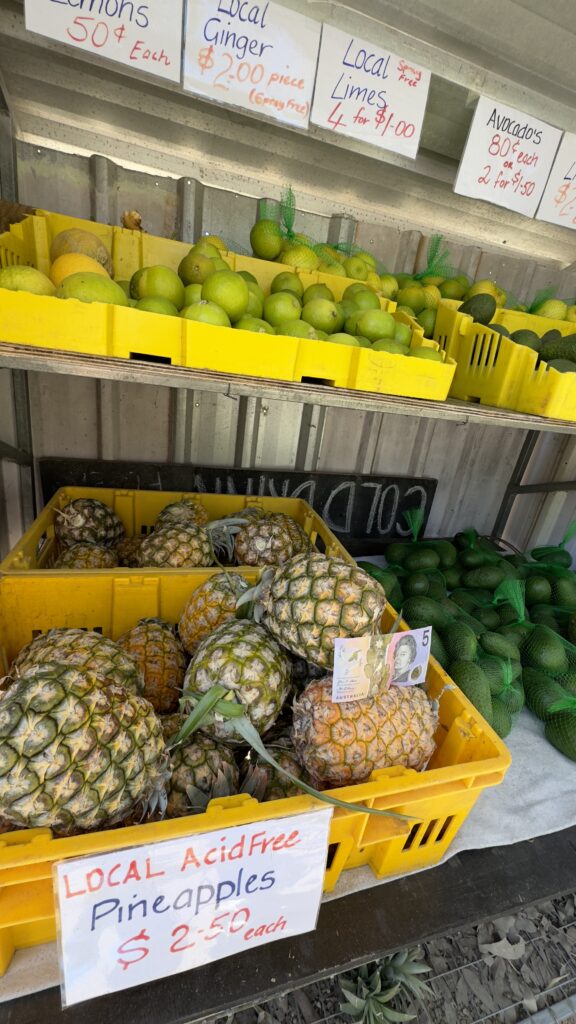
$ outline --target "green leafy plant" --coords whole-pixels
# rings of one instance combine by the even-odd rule
[[[394,1009],[390,1004],[403,993],[416,998],[431,993],[429,986],[419,976],[428,973],[430,969],[418,960],[418,950],[405,950],[346,973],[340,977],[340,986],[346,1001],[340,1005],[340,1011],[361,1024],[396,1024],[416,1019],[414,1014],[410,1014]]]

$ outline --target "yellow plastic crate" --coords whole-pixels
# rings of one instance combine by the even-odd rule
[[[369,863],[379,878],[433,865],[440,860],[483,789],[501,783],[511,759],[506,747],[457,687],[447,688],[449,679],[433,658],[428,673],[429,694],[441,701],[436,751],[425,773],[397,767],[374,772],[369,782],[333,791],[339,799],[422,818],[418,824],[373,816],[367,813],[334,809],[324,887],[326,892],[333,889],[343,870]],[[0,974],[6,970],[15,949],[53,940],[56,931],[51,872],[53,863],[69,858],[287,815],[309,809],[316,801],[305,795],[261,804],[250,797],[242,795],[212,801],[205,814],[56,840],[48,829],[24,830],[0,835]],[[97,629],[114,639],[141,618],[158,616],[175,623],[189,595],[212,571],[204,570],[198,573],[121,577],[111,571],[89,578],[78,576],[64,580],[55,573],[46,573],[41,580],[29,576],[0,577],[0,653],[7,664],[34,635],[55,626]],[[383,618],[383,629],[390,627],[397,613],[389,606]],[[256,572],[241,570],[246,579],[255,580]]]
[[[435,339],[447,354],[458,362],[449,395],[456,398],[551,418],[557,418],[576,422],[576,379],[570,374],[563,374],[543,362],[537,367],[538,358],[537,353],[472,320],[470,316],[459,312],[459,302],[444,299],[439,305],[434,335]],[[564,336],[576,332],[576,325],[520,312],[498,309],[493,322],[503,325],[511,332],[522,329],[532,330],[540,335],[556,327]]]
[[[0,564],[0,573],[32,572],[51,568],[60,553],[54,527],[57,510],[63,509],[73,500],[80,498],[93,498],[101,501],[113,509],[122,522],[129,537],[139,537],[150,533],[159,514],[166,505],[186,497],[198,498],[207,510],[210,521],[241,513],[246,506],[257,506],[268,512],[287,514],[296,520],[318,550],[329,555],[353,561],[345,548],[320,517],[306,501],[296,498],[277,498],[246,495],[229,495],[202,493],[114,489],[109,488],[63,487],[56,492],[22,538]],[[63,569],[54,571],[60,575],[76,574],[99,575],[103,570],[78,570]],[[159,569],[136,570],[138,574],[158,574]],[[190,574],[190,569],[164,569],[163,573],[183,572]],[[135,569],[115,569],[120,574],[134,574]]]
[[[455,368],[450,358],[442,362],[415,360],[400,356],[330,343],[243,332],[127,308],[67,300],[64,307],[60,299],[0,290],[0,337],[3,342],[127,359],[153,359],[197,369],[298,382],[311,381],[349,389],[440,400],[446,399]],[[162,263],[176,270],[189,244],[55,214],[41,213],[14,225],[0,237],[0,264],[29,263],[48,274],[50,244],[56,233],[76,226],[98,235],[111,253],[115,278],[127,280],[138,267]],[[265,292],[278,272],[292,268],[231,253],[226,256],[233,269],[251,271]],[[324,282],[331,288],[338,301],[351,280],[340,276],[298,272],[304,286]],[[422,329],[401,312],[396,318],[412,328],[412,347],[435,345],[424,341]],[[381,308],[394,313],[397,303],[381,298]]]

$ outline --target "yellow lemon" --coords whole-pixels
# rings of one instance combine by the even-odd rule
[[[210,243],[216,247],[219,251],[226,252],[228,251],[228,246],[220,236],[212,235],[201,236],[201,239],[198,241],[206,242]]]
[[[425,300],[425,304],[424,309],[436,309],[442,297],[441,293],[438,287],[434,285],[427,285],[422,289]]]
[[[109,277],[108,272],[100,262],[93,258],[80,253],[67,253],[56,258],[52,264],[50,271],[50,278],[56,287],[57,287],[68,277],[75,273],[92,273],[99,274],[105,277]]]

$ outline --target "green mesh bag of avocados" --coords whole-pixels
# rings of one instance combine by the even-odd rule
[[[570,523],[570,524],[559,544],[533,548],[530,553],[532,558],[536,561],[544,564],[548,567],[554,565],[569,569],[572,564],[572,557],[569,551],[566,550],[566,546],[576,535],[576,519]]]

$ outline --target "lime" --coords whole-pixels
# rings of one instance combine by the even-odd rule
[[[217,268],[214,260],[204,254],[196,252],[193,248],[181,261],[178,268],[178,274],[183,283],[186,285],[198,283],[202,284],[208,277],[215,273]]]
[[[312,326],[308,323],[302,320],[290,320],[279,324],[276,328],[275,334],[280,335],[289,336],[301,338],[309,340],[318,340],[318,335]]]
[[[410,357],[415,358],[424,359],[432,361],[443,362],[443,354],[438,350],[422,347],[411,350]]]
[[[256,257],[267,260],[275,260],[282,250],[283,238],[279,225],[274,221],[264,219],[257,222],[253,227],[250,233],[250,242],[254,253]]]
[[[337,305],[333,302],[326,299],[319,298],[306,303],[303,308],[301,316],[303,320],[310,324],[316,329],[324,331],[329,334],[340,331],[344,323],[344,317]]]
[[[375,271],[369,270],[366,284],[367,283],[375,292],[379,293],[381,289],[380,277]]]
[[[394,340],[404,344],[409,345],[411,340],[412,332],[411,328],[407,325],[400,322],[396,322],[394,334]]]
[[[425,337],[432,338],[434,330],[437,312],[435,309],[425,309],[419,313],[417,317],[417,321],[423,328]]]
[[[359,333],[358,322],[364,311],[365,310],[356,310],[346,318],[344,326],[346,332],[355,335]]]
[[[353,278],[359,281],[367,281],[369,267],[362,258],[357,256],[349,256],[344,263],[344,268],[348,277]]]
[[[129,297],[136,300],[139,298],[139,291],[138,293],[139,283],[140,279],[144,272],[145,268],[141,268],[135,271],[130,280],[129,293]]]
[[[354,347],[363,347],[358,339],[350,334],[337,332],[331,335],[328,340],[329,342],[342,345],[346,345]]]
[[[573,323],[576,322],[576,305],[568,306],[565,319],[569,322]]]
[[[414,284],[418,284],[410,274],[402,273],[395,274],[399,288],[407,287]]]
[[[425,306],[425,297],[423,288],[419,284],[415,284],[399,289],[397,296],[397,300],[398,304],[410,307],[413,313],[419,313]]]
[[[333,302],[334,300],[334,296],[331,290],[324,283],[318,283],[307,287],[302,296],[302,301],[303,305],[315,299],[326,299]]]
[[[429,286],[434,286],[438,287],[444,282],[445,278],[441,276],[431,275],[426,275],[421,278],[421,283],[424,287]],[[468,286],[469,281],[466,281],[466,286]]]
[[[220,236],[207,234],[209,235],[204,235],[199,239],[197,244],[200,243],[210,243],[220,251],[224,252],[228,251],[228,247],[226,243]]]
[[[275,334],[274,329],[262,319],[251,316],[244,316],[234,324],[234,328],[238,330],[245,330],[256,333]]]
[[[460,299],[466,293],[467,299],[480,294],[491,294],[496,301],[498,297],[498,289],[494,282],[488,279],[482,279],[463,289],[459,294],[449,295],[445,295],[444,291],[440,288],[443,297]],[[446,285],[453,284],[456,279],[451,282],[446,282]]]
[[[317,269],[320,273],[346,277],[346,273],[343,266],[338,263],[330,263],[320,262]]]
[[[216,258],[220,257],[220,249],[206,238],[200,238],[194,245],[190,251],[196,255],[203,255],[209,258]]]
[[[393,275],[386,274],[380,276],[380,289],[381,293],[385,298],[393,300],[397,295],[399,288],[397,280]]]
[[[204,282],[202,289],[202,299],[216,304],[224,310],[232,322],[241,318],[247,312],[250,293],[246,281],[233,271],[227,270],[217,271]]]
[[[536,315],[547,318],[565,320],[568,306],[564,301],[553,299],[549,299],[538,306],[534,311]]]
[[[382,352],[386,352],[390,354],[408,355],[408,347],[404,344],[394,339],[379,339],[373,343],[372,347],[374,351]]]
[[[377,264],[375,257],[373,255],[362,249],[356,251],[354,255],[360,257],[368,266],[372,270],[376,270]]]
[[[329,335],[325,332],[320,330],[316,330],[317,339],[320,340],[325,341],[329,340]]]
[[[231,268],[230,264],[221,258],[214,258],[211,260],[213,267],[217,270],[230,270]]]
[[[357,322],[357,332],[372,342],[385,338],[393,338],[395,333],[396,323],[392,314],[379,310],[369,310],[362,312]]]
[[[367,284],[360,282],[356,282],[351,284],[344,290],[342,300],[353,301],[356,294],[366,291],[370,292],[372,290]]]
[[[427,285],[422,290],[425,301],[425,309],[437,309],[442,296],[439,288],[433,285]]]
[[[258,284],[257,278],[251,273],[245,270],[237,271],[237,273],[247,281],[247,283],[252,282]]]
[[[198,283],[192,283],[194,284],[187,285],[184,290],[184,306],[188,306],[201,300],[202,284]]]
[[[119,285],[125,293],[128,299],[130,297],[130,280],[116,280],[115,283]]]
[[[263,315],[265,320],[274,327],[291,320],[299,320],[301,315],[301,304],[299,300],[293,293],[280,291],[270,295],[265,299],[264,304]]]
[[[176,272],[167,267],[159,265],[146,268],[140,277],[138,283],[138,299],[149,298],[158,298],[165,299],[171,302],[180,310],[184,305],[184,285]]]
[[[372,349],[372,343],[366,338],[360,335],[356,335],[356,339],[358,342],[360,347]]]
[[[164,299],[151,297],[138,300],[135,308],[145,311],[174,316],[178,316],[178,310],[174,304],[168,300]]]
[[[351,300],[350,300],[356,308],[361,311],[370,310],[375,310],[380,309],[380,301],[377,295],[373,291],[366,289],[355,293]]]
[[[32,267],[24,266],[12,266],[0,270],[0,288],[16,291],[26,291],[38,295],[53,296],[56,291],[55,286],[49,278],[41,272]]]
[[[403,305],[398,305],[395,312],[398,313],[403,313],[408,316],[412,318],[414,317],[414,311],[411,307]]]
[[[343,299],[336,303],[336,304],[344,316],[345,320],[354,313],[358,311],[358,307],[354,303],[354,302],[348,299]]]
[[[461,299],[467,292],[466,286],[454,279],[449,279],[444,281],[440,284],[439,289],[442,298],[457,300]]]
[[[286,265],[301,269],[308,271],[312,271],[317,269],[320,263],[319,259],[311,248],[306,245],[297,245],[292,247],[287,251],[282,254],[281,262]]]
[[[128,300],[122,288],[110,279],[99,274],[87,272],[78,272],[69,276],[61,283],[56,291],[56,297],[64,299],[73,298],[83,302],[97,302],[117,305],[128,306]]]
[[[194,321],[198,321],[207,324],[229,327],[231,326],[230,320],[227,314],[221,307],[214,303],[206,300],[202,300],[184,308],[180,313],[181,317]]]
[[[263,312],[264,299],[263,296],[257,294],[256,292],[249,289],[248,298],[248,303],[246,308],[245,315],[257,318],[262,318]]]
[[[271,285],[271,294],[276,293],[281,291],[286,292],[292,292],[298,299],[302,298],[304,289],[301,280],[297,274],[290,272],[284,271],[275,276]]]

